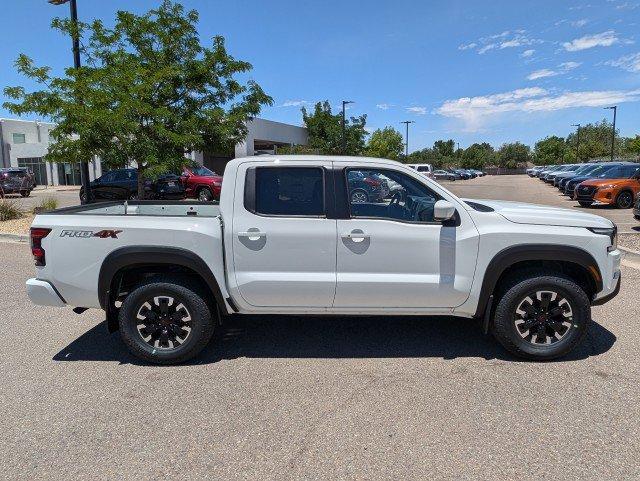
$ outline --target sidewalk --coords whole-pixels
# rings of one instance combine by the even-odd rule
[[[43,191],[68,192],[66,191],[78,191],[80,190],[80,186],[49,186],[39,185],[35,187],[34,192]]]

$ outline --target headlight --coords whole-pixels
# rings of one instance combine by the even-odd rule
[[[606,249],[610,252],[617,248],[617,226],[614,226],[610,228],[586,228],[595,234],[602,235],[607,235],[610,239],[611,245]]]
[[[608,185],[603,185],[598,188],[598,190],[605,190],[615,188],[615,185],[611,185],[612,184]]]

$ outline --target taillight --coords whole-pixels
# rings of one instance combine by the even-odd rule
[[[46,266],[45,251],[42,246],[42,239],[46,237],[51,231],[51,229],[43,228],[30,228],[30,242],[32,254],[35,262],[35,266]]]
[[[363,181],[367,184],[373,187],[377,187],[381,185],[381,182],[371,178],[366,177]]]

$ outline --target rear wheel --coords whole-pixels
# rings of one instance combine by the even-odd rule
[[[190,283],[188,279],[170,276],[160,276],[151,279],[131,292],[122,304],[119,315],[119,324],[121,336],[131,353],[144,360],[158,364],[175,364],[187,361],[195,356],[207,345],[213,334],[215,325],[211,309],[204,300],[197,285]]]
[[[633,205],[633,196],[632,192],[628,191],[623,191],[618,194],[616,201],[616,205],[618,208],[625,209],[631,208]]]
[[[578,201],[580,206],[585,207],[589,207],[594,203],[591,201]]]
[[[365,191],[360,189],[355,189],[357,190],[352,191],[350,197],[351,203],[354,204],[365,203],[369,201],[369,199],[368,195]]]
[[[200,201],[210,201],[213,199],[213,195],[209,188],[203,187],[198,190],[198,194],[197,194],[199,202]]]
[[[567,278],[554,275],[538,275],[524,273],[518,277],[513,278],[504,288],[495,311],[493,329],[494,336],[512,354],[525,359],[543,361],[560,357],[568,353],[580,343],[586,334],[591,315],[589,298],[579,285]]]

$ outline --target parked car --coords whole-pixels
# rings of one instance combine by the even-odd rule
[[[475,169],[472,169],[473,172],[479,177],[485,176],[486,175],[483,171]]]
[[[583,165],[578,169],[571,172],[567,172],[561,175],[556,176],[557,186],[560,191],[564,193],[565,187],[567,182],[573,178],[588,174],[602,165],[603,164],[597,163],[588,163]]]
[[[462,169],[450,169],[454,172],[459,175],[462,180],[467,180],[471,178],[471,174],[466,171]]]
[[[571,178],[565,185],[564,194],[574,200],[576,186],[582,182],[594,178],[607,178],[607,172],[611,169],[615,168],[618,166],[625,164],[621,162],[605,162],[598,165],[597,167],[582,175]]]
[[[546,173],[543,179],[546,183],[550,183],[552,184],[554,179],[557,174],[568,171],[572,166],[573,165],[562,165],[560,166],[559,166],[555,169]]]
[[[416,170],[426,176],[430,178],[434,178],[433,175],[433,168],[431,164],[409,164],[409,168],[410,167]]]
[[[454,177],[454,180],[462,180],[463,178],[461,174],[456,171],[452,169],[444,169],[445,171],[446,172],[450,174]]]
[[[544,181],[549,174],[556,171],[556,170],[562,166],[558,165],[555,165],[553,166],[549,166],[545,169],[541,171],[540,172],[538,176],[539,179]]]
[[[539,362],[568,354],[585,340],[591,319],[591,306],[605,303],[620,291],[620,257],[615,226],[609,219],[576,210],[489,200],[462,200],[437,183],[394,161],[351,157],[268,156],[231,160],[227,165],[220,204],[148,202],[132,201],[128,210],[118,203],[106,206],[86,205],[36,215],[31,228],[31,250],[38,274],[26,282],[28,297],[37,305],[104,309],[109,330],[118,330],[129,351],[148,362],[172,365],[192,358],[208,344],[222,316],[233,314],[356,315],[388,315],[452,316],[478,320],[512,354]],[[349,171],[378,171],[404,187],[389,203],[351,203]]]
[[[625,209],[633,207],[635,198],[640,190],[640,164],[625,164],[609,170],[605,178],[598,178],[587,180],[579,184],[576,189],[576,198],[581,206],[585,207],[594,204],[615,205],[616,207]]]
[[[565,176],[570,176],[585,164],[572,164],[567,168],[563,170],[555,172],[548,176],[548,180],[555,186],[557,186],[559,181]]]
[[[349,170],[347,177],[349,187],[350,203],[355,204],[373,202],[381,202],[384,198],[382,183],[380,180],[373,178],[360,170]]]
[[[190,198],[196,198],[201,201],[209,201],[220,198],[220,194],[222,185],[223,177],[203,166],[195,167],[184,167],[182,175],[182,182],[186,190],[186,196]]]
[[[90,183],[91,192],[94,200],[99,201],[130,200],[134,200],[138,199],[138,174],[137,169],[131,168],[124,168],[122,169],[115,169],[107,172]],[[173,174],[166,174],[161,176],[155,181],[148,179],[144,180],[145,198],[150,199],[158,198],[161,199],[183,199],[185,196],[185,190],[181,182],[179,177]],[[84,189],[82,187],[79,194],[82,202],[86,200]]]
[[[460,177],[453,174],[453,173],[445,171],[446,170],[435,170],[433,173],[435,179],[438,180],[442,180],[455,181],[457,177],[459,178]]]
[[[2,168],[0,171],[0,197],[3,197],[8,194],[19,194],[23,197],[28,197],[33,189],[34,187],[34,183],[33,178],[26,170],[18,168]]]

